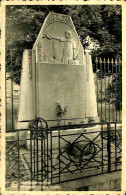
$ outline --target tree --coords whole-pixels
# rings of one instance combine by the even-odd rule
[[[92,56],[100,56],[109,57],[114,56],[118,57],[121,56],[121,7],[117,5],[77,5],[79,6],[73,5],[68,6],[64,5],[52,5],[48,6],[44,5],[43,6],[37,5],[28,6],[24,5],[13,6],[9,5],[6,9],[6,66],[7,72],[12,72],[11,77],[16,83],[20,84],[20,72],[21,68],[22,54],[24,49],[31,49],[36,39],[45,18],[50,11],[53,11],[59,13],[67,14],[71,16],[82,44],[85,49],[87,45],[88,47],[88,42],[86,42],[86,37],[89,36],[93,41],[97,41],[99,45],[99,48],[92,51]],[[10,50],[14,51],[13,52],[12,61],[12,68],[11,65]]]
[[[117,58],[120,58],[121,56],[122,49],[121,44],[122,40],[120,39],[122,38],[121,33],[122,35],[121,26],[121,10],[120,6],[112,6],[106,5],[108,6],[103,6],[101,7],[102,15],[101,13],[102,19],[102,26],[101,30],[97,33],[96,38],[99,42],[99,49],[94,51],[93,54],[93,55],[103,57],[108,57],[110,58],[114,56]],[[102,34],[102,36],[99,35]]]

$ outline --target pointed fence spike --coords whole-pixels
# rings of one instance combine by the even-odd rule
[[[119,64],[121,64],[121,59],[119,57]]]
[[[98,59],[97,56],[95,62],[98,63]]]
[[[102,60],[100,56],[100,61],[98,62],[102,63]]]
[[[118,64],[117,57],[115,60],[115,64],[117,65]]]
[[[104,58],[103,62],[105,65],[106,61],[105,58]]]
[[[114,62],[113,59],[113,57],[111,60],[112,66]]]
[[[109,58],[108,58],[107,62],[109,65],[110,61]]]

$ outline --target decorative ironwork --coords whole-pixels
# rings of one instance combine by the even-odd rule
[[[18,141],[8,141],[6,147],[6,179],[8,182],[6,184],[6,189],[7,187],[11,187],[13,188],[14,186],[14,189],[18,189],[19,185],[19,178],[22,182],[24,181],[28,181],[29,179],[29,175],[25,167],[21,157],[19,154]],[[14,183],[18,185],[13,185]],[[19,173],[20,170],[20,175]]]
[[[122,169],[121,168],[121,140],[116,140],[116,139],[112,141],[112,135],[113,130],[110,130],[110,123],[108,123],[107,126],[107,131],[103,131],[103,127],[101,124],[101,131],[88,132],[83,129],[80,133],[75,130],[73,130],[67,134],[66,132],[62,133],[62,130],[58,129],[59,133],[56,137],[52,132],[51,140],[52,138],[52,147],[51,151],[52,151],[51,157],[52,165],[52,183],[54,184],[67,181],[78,178],[79,177],[88,177],[88,176],[100,174],[118,170]],[[54,145],[56,138],[57,137],[58,141],[58,148],[54,150]],[[117,127],[115,122],[115,127],[114,131],[115,135],[118,131],[116,129]],[[104,137],[105,132],[106,134],[106,140]],[[121,135],[121,128],[119,131]],[[64,145],[66,145],[65,149]]]
[[[30,121],[30,128],[22,131],[30,132],[29,138],[26,138],[26,141],[30,141],[30,145],[29,150],[23,149],[19,147],[21,141],[23,140],[19,137],[22,130],[15,130],[18,135],[18,139],[12,142],[8,142],[6,152],[7,163],[6,166],[6,186],[16,181],[18,185],[18,189],[19,191],[23,181],[30,181],[32,186],[35,181],[41,183],[40,185],[43,189],[43,185],[54,184],[80,178],[84,178],[100,174],[121,170],[121,155],[122,151],[121,140],[121,128],[117,130],[117,123],[113,124],[109,123],[106,124],[108,130],[103,131],[104,124],[99,123],[100,131],[86,132],[82,127],[80,132],[75,129],[67,131],[59,129],[55,131],[51,129],[48,130],[48,126],[45,120],[38,118]],[[115,130],[110,130],[111,125]],[[117,138],[115,138],[117,134]]]
[[[119,143],[122,143],[122,139],[121,130],[116,131],[116,132],[113,130],[111,130],[110,134],[110,138],[111,142],[115,143],[115,141]],[[108,138],[108,134],[106,130],[103,135],[103,139],[107,140]]]
[[[85,146],[83,142],[83,145],[80,145],[79,142],[70,143],[68,144],[67,142],[66,150],[68,154],[70,160],[80,164],[84,162],[84,164],[88,163],[86,162],[92,159],[95,154],[96,150],[95,145],[93,142],[89,141]]]
[[[32,120],[29,125],[29,128],[35,129],[36,130],[32,131],[32,139],[41,139],[39,140],[43,139],[46,139],[48,134],[48,125],[46,121],[44,119],[40,118],[35,118],[37,119]]]

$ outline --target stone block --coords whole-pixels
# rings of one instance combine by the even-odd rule
[[[85,70],[84,66],[64,65],[56,64],[51,64],[41,63],[37,64],[37,66],[38,71],[37,72],[37,82],[36,86],[37,90],[37,116],[40,117],[44,118],[46,120],[57,120],[56,109],[57,102],[59,102],[61,106],[64,109],[67,105],[67,111],[63,117],[68,119],[73,118],[85,118],[85,79],[84,74],[85,76]]]

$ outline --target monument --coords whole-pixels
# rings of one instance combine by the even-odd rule
[[[57,113],[57,104],[62,110],[62,118],[67,119],[67,124],[70,119],[78,118],[77,121],[79,124],[83,119],[84,123],[88,123],[90,118],[97,122],[98,118],[96,100],[94,78],[92,66],[91,56],[87,53],[85,53],[71,18],[70,16],[61,14],[53,13],[49,13],[44,22],[41,29],[39,34],[31,51],[26,49],[23,54],[21,82],[20,102],[18,116],[17,128],[24,128],[24,129],[29,127],[29,122],[22,122],[24,121],[31,120],[37,117],[43,118],[46,120],[57,120],[59,116]],[[49,125],[53,127],[53,123],[50,122]]]

